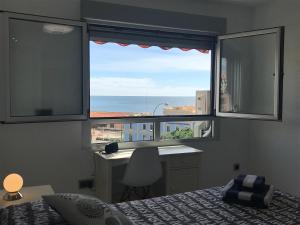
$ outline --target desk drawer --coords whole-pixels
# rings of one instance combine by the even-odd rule
[[[200,155],[198,154],[190,154],[192,155],[188,155],[174,156],[169,158],[168,161],[169,168],[187,168],[200,167]]]

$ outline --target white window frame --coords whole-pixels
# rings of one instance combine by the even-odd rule
[[[178,29],[171,28],[151,27],[144,27],[140,25],[136,25],[132,26],[132,23],[130,27],[140,29],[138,28],[144,29],[146,33],[145,36],[148,36],[147,32],[155,31],[170,32],[183,36],[185,35],[197,35],[200,37],[210,37],[211,39],[215,39],[214,43],[211,48],[211,82],[210,95],[211,107],[209,115],[184,115],[180,116],[176,115],[172,116],[151,116],[133,117],[111,118],[89,118],[89,135],[93,125],[103,123],[153,123],[154,130],[153,135],[153,141],[145,141],[123,142],[119,142],[119,148],[131,148],[149,146],[159,146],[178,145],[190,142],[210,140],[215,136],[214,128],[215,130],[214,103],[214,95],[215,85],[214,83],[215,77],[214,73],[215,69],[215,51],[216,35],[211,33],[211,35],[197,31],[190,31]],[[163,122],[168,122],[170,121],[178,121],[182,122],[187,121],[211,121],[211,129],[212,131],[210,137],[198,137],[186,139],[182,139],[162,140],[160,137],[160,124]],[[104,25],[110,25],[112,24],[105,21],[97,21],[96,27],[92,23],[92,33],[98,30],[97,24]],[[103,144],[97,144],[95,143],[91,146],[97,150],[103,148]],[[121,23],[114,23],[113,25],[119,27],[120,29],[127,28]],[[143,38],[144,34],[143,32],[139,32],[139,35]],[[120,39],[112,39],[112,41],[116,41]],[[154,39],[153,44],[157,44]],[[142,38],[140,42],[143,43],[143,39]],[[90,142],[91,144],[91,137],[89,137]]]
[[[211,54],[212,58],[211,63],[211,108],[210,115],[172,116],[161,116],[139,117],[117,118],[90,118],[90,123],[108,123],[112,122],[127,123],[143,123],[152,122],[154,125],[154,141],[148,141],[126,142],[119,143],[120,148],[131,148],[147,146],[153,146],[176,145],[182,144],[190,142],[211,140],[216,138],[215,126],[216,118],[226,117],[233,118],[268,120],[281,120],[282,114],[282,97],[283,75],[283,65],[284,27],[277,27],[279,28],[266,29],[219,36],[213,36],[218,38],[217,42],[211,50]],[[274,92],[274,115],[247,114],[235,113],[224,113],[220,111],[220,104],[219,100],[220,92],[220,77],[221,41],[227,39],[251,36],[268,34],[272,33],[276,33],[277,43],[275,51],[276,53]],[[197,138],[176,140],[161,140],[160,135],[160,123],[170,121],[211,121],[212,131],[210,139],[201,137]],[[175,28],[175,32],[177,31],[182,34],[190,32],[189,31],[177,30]],[[99,149],[97,144],[92,144]],[[132,26],[139,28],[139,25]],[[152,26],[149,30],[153,30]],[[191,34],[195,34],[194,30]],[[154,28],[155,31],[158,28]],[[172,29],[173,33],[174,29]]]
[[[216,105],[216,116],[222,117],[239,118],[249,119],[272,120],[282,120],[282,96],[283,74],[283,59],[284,37],[284,27],[276,27],[278,28],[265,29],[253,31],[230,34],[219,36],[216,51],[216,67],[217,65],[216,74],[217,83],[215,99]],[[275,56],[274,81],[274,106],[272,115],[256,114],[239,113],[229,112],[224,112],[220,111],[220,93],[221,83],[220,85],[221,75],[222,41],[224,40],[242,38],[249,37],[253,37],[261,35],[266,35],[269,34],[275,34],[276,36]]]
[[[0,95],[0,103],[5,106],[0,109],[0,121],[6,123],[17,123],[40,122],[47,122],[85,120],[89,117],[88,113],[89,85],[89,64],[88,60],[89,52],[89,41],[87,29],[87,24],[83,22],[71,20],[33,15],[29,15],[17,13],[9,12],[0,12],[0,25],[4,26],[0,27],[0,50],[4,51],[0,55],[1,65],[0,72],[0,77],[3,84],[0,86],[2,89]],[[81,28],[82,50],[82,112],[79,114],[59,115],[43,116],[12,116],[11,112],[10,75],[10,64],[9,35],[10,35],[9,22],[11,20],[20,20],[44,23],[49,23],[65,25]]]
[[[202,141],[206,141],[215,139],[215,117],[211,116],[185,117],[176,116],[178,117],[166,117],[146,118],[142,117],[142,118],[136,117],[138,118],[132,118],[108,119],[102,118],[104,119],[89,119],[87,126],[89,130],[89,135],[88,139],[91,144],[93,150],[103,150],[105,144],[100,143],[91,143],[91,130],[93,125],[105,123],[105,124],[114,123],[153,123],[154,128],[153,133],[153,141],[142,141],[122,142],[118,143],[120,149],[124,149],[140,147],[153,146],[163,146],[178,145],[185,144],[197,141],[197,142]],[[189,121],[211,121],[211,132],[210,136],[206,137],[199,137],[184,139],[171,139],[167,140],[161,139],[160,126],[162,122],[174,122],[176,121],[180,122]]]

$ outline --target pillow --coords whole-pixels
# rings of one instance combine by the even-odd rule
[[[129,221],[129,219],[117,210],[113,209],[105,203],[99,199],[89,196],[77,194],[67,194],[60,194],[48,195],[42,196],[45,201],[60,214],[66,221],[72,225],[133,225],[133,223]]]

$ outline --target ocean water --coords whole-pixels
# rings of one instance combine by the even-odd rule
[[[157,105],[162,103],[166,103],[170,106],[195,106],[196,98],[194,97],[185,97],[153,96],[91,96],[90,101],[90,108],[91,112],[133,112],[138,113],[147,112],[152,113]],[[155,112],[155,115],[162,115],[163,111],[164,105],[160,105]]]

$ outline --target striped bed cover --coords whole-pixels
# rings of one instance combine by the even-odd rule
[[[300,225],[299,203],[296,197],[277,191],[275,191],[273,201],[268,209],[256,209],[252,207],[248,207],[235,204],[227,204],[221,200],[221,188],[219,187],[208,189],[154,198],[114,204],[114,206],[133,221],[137,225],[148,225],[152,224],[159,225],[181,225],[185,224],[192,225],[198,225],[202,224],[213,225],[218,224],[227,225],[231,224],[248,225],[253,225],[257,224],[262,225],[266,224],[279,225]]]
[[[300,225],[299,204],[296,198],[290,195],[276,191],[271,206],[267,209],[257,209],[234,204],[232,205],[226,203],[221,200],[221,188],[211,188],[203,190],[153,198],[149,199],[113,204],[111,205],[122,212],[137,225],[148,225],[152,224],[159,225],[198,225],[203,224],[216,225],[214,224],[231,225],[235,224],[242,225],[253,225],[257,224],[262,225],[266,224],[279,225]],[[69,225],[66,221],[44,201],[37,201],[8,207],[5,215],[0,211],[0,225]]]

